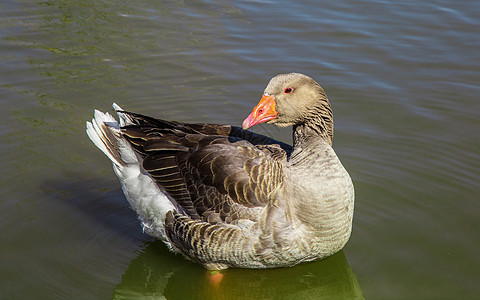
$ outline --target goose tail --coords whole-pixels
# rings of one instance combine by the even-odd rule
[[[137,213],[145,232],[163,240],[171,248],[171,244],[165,234],[164,223],[167,212],[176,210],[175,201],[160,187],[155,182],[142,167],[143,158],[134,151],[130,144],[123,136],[121,131],[121,127],[132,123],[127,114],[123,114],[121,107],[114,103],[113,108],[118,112],[119,122],[112,115],[95,110],[94,117],[91,122],[86,121],[86,133],[95,146],[101,150],[112,162],[114,171],[122,185],[122,189],[130,205]]]

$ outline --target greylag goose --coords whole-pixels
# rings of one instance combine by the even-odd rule
[[[118,122],[109,114],[95,110],[93,121],[87,123],[87,133],[91,140],[113,162],[113,168],[121,183],[123,191],[130,205],[137,213],[145,232],[164,241],[170,249],[212,270],[220,270],[230,267],[253,268],[268,268],[290,266],[327,257],[342,249],[350,237],[354,206],[354,188],[350,177],[332,148],[333,128],[333,116],[329,100],[320,85],[308,76],[296,73],[278,75],[270,80],[259,103],[240,127],[210,124],[193,124],[157,119],[126,111],[113,103],[119,118]],[[244,129],[263,122],[283,127],[293,125],[293,147],[265,136]]]

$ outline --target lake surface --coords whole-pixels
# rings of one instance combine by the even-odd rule
[[[0,170],[1,199],[0,204],[1,249],[0,298],[5,299],[427,299],[478,299],[480,288],[480,7],[479,1],[151,1],[59,1],[5,0],[0,3]],[[85,133],[85,121],[92,118],[93,108],[110,111],[113,100],[128,110],[162,118],[192,122],[240,124],[258,101],[269,79],[277,73],[304,72],[318,81],[328,93],[335,115],[334,148],[352,177],[357,191],[353,235],[343,251],[325,260],[285,269],[263,270],[227,270],[221,283],[214,287],[207,284],[208,271],[169,252],[161,243],[143,233],[135,214],[127,205],[107,158],[91,144]],[[252,130],[291,143],[291,131],[263,124]]]

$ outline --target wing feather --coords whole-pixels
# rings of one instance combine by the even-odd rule
[[[233,223],[240,218],[247,216],[255,218],[255,214],[247,211],[253,208],[264,207],[270,200],[272,191],[276,190],[283,182],[283,166],[291,150],[290,146],[260,135],[233,126],[209,124],[191,124],[161,120],[123,111],[120,113],[128,115],[129,124],[122,127],[122,132],[134,147],[138,154],[144,157],[143,167],[152,177],[185,211],[192,220],[201,220],[215,224],[219,222]],[[272,180],[263,175],[275,173]]]

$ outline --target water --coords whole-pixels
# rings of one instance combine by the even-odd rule
[[[0,298],[11,299],[80,299],[131,298],[187,299],[191,297],[218,299],[284,298],[313,299],[476,299],[480,293],[479,221],[480,163],[480,86],[480,5],[475,1],[348,1],[320,3],[316,1],[90,1],[1,1],[0,6],[0,136],[1,200],[0,205],[1,246]],[[172,254],[159,242],[143,234],[134,213],[128,208],[108,161],[90,142],[84,132],[85,121],[91,118],[93,109],[109,110],[112,100],[132,111],[181,121],[240,124],[258,101],[269,78],[280,72],[304,72],[319,81],[330,97],[335,115],[334,147],[353,179],[356,189],[356,207],[353,236],[343,251],[327,260],[286,269],[264,270],[227,270],[220,285],[210,288],[206,282],[208,273],[199,266]],[[290,143],[290,131],[263,124],[253,130]]]

